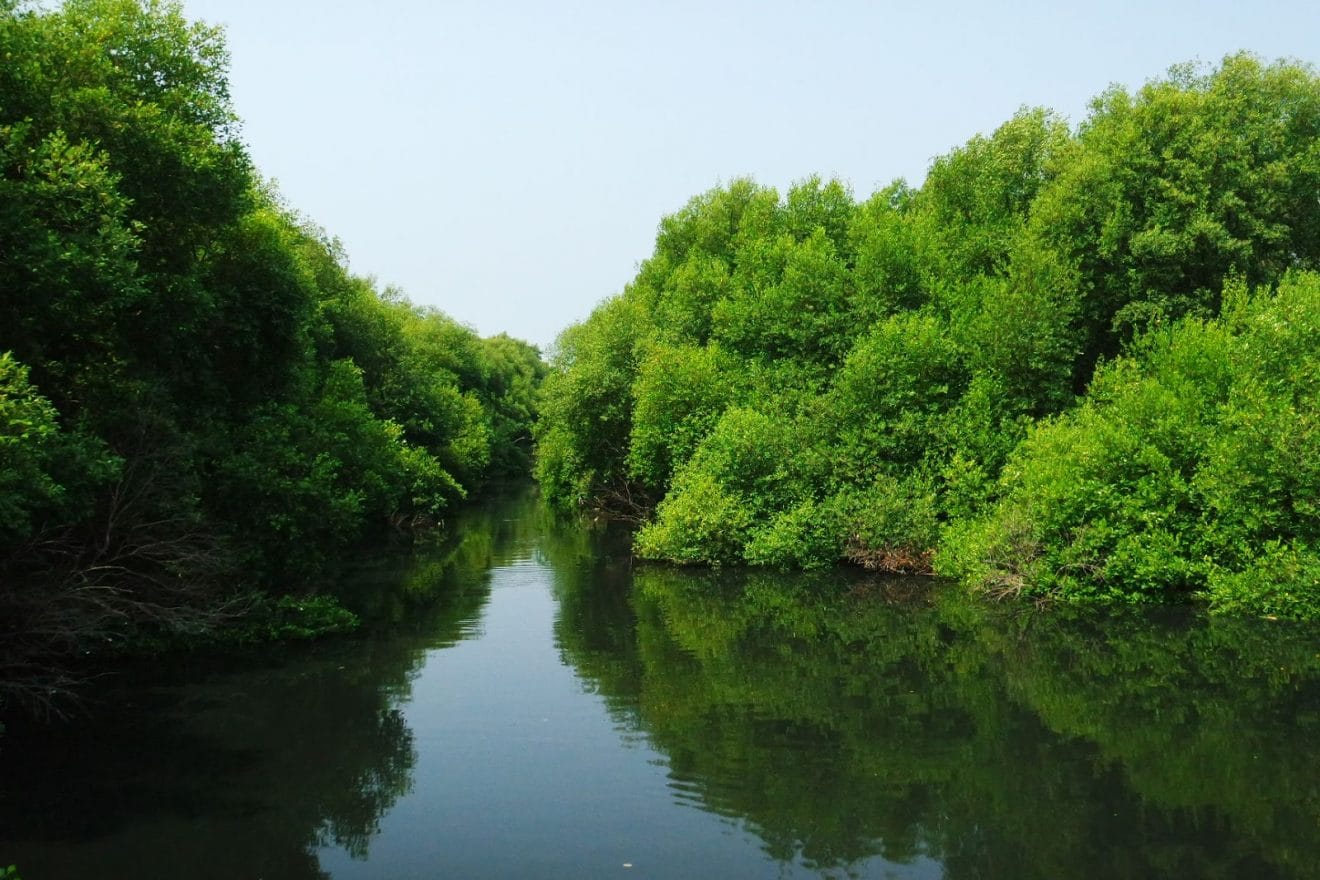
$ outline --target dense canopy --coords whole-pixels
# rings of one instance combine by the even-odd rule
[[[6,0],[0,8],[0,394],[0,666],[41,652],[77,650],[148,627],[195,633],[264,601],[251,588],[278,594],[315,590],[332,571],[338,554],[375,527],[431,521],[490,478],[527,472],[536,388],[544,369],[535,348],[504,336],[483,339],[444,315],[349,273],[337,243],[285,206],[251,166],[227,93],[227,53],[219,30],[184,20],[177,4],[128,0],[70,0],[51,12]]]
[[[629,286],[559,338],[546,386],[537,471],[549,496],[565,506],[605,506],[645,522],[636,542],[641,555],[674,562],[816,567],[847,559],[894,571],[944,570],[992,592],[1135,601],[1209,597],[1217,608],[1295,616],[1320,613],[1320,458],[1313,386],[1320,358],[1315,332],[1320,302],[1320,262],[1320,78],[1304,65],[1242,54],[1208,71],[1185,65],[1134,93],[1111,87],[1075,131],[1049,111],[1029,109],[935,161],[920,189],[899,181],[859,203],[841,182],[807,178],[784,195],[742,179],[704,194],[661,222],[654,252]]]

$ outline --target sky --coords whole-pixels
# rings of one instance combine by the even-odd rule
[[[658,222],[700,193],[744,175],[780,190],[813,174],[845,180],[860,200],[899,176],[919,185],[932,159],[1005,122],[1022,106],[1048,106],[1075,124],[1085,119],[1090,100],[1112,83],[1134,89],[1182,61],[1213,63],[1238,50],[1320,64],[1320,2],[1250,2],[861,2],[569,0],[562,2],[378,0],[373,4],[318,0],[183,0],[187,16],[225,26],[231,58],[230,89],[249,151],[261,175],[275,181],[288,204],[342,242],[353,272],[402,289],[413,302],[438,308],[485,336],[505,332],[548,349],[561,329],[586,317],[598,302],[621,291],[652,251]]]

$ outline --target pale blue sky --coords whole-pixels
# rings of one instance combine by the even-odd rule
[[[402,288],[413,301],[436,306],[485,335],[504,331],[546,347],[562,329],[624,286],[651,251],[658,220],[710,187],[744,174],[780,189],[813,173],[844,178],[861,198],[899,176],[919,184],[931,158],[1003,123],[1022,105],[1051,107],[1076,124],[1092,98],[1113,81],[1133,88],[1182,60],[1214,61],[1243,48],[1265,57],[1320,62],[1320,2],[1119,2],[1072,7],[1069,3],[695,2],[426,2],[395,0],[351,4],[329,0],[184,0],[188,16],[227,26],[232,92],[252,156],[263,175],[276,179],[289,203],[343,241],[354,271]]]

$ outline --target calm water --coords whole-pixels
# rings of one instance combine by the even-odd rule
[[[1320,631],[1261,621],[1211,621],[1184,614],[1098,616],[981,605],[924,581],[882,581],[847,572],[805,577],[632,568],[621,535],[555,523],[525,494],[471,512],[406,558],[387,552],[355,574],[349,599],[373,621],[361,636],[223,664],[186,658],[103,681],[87,714],[64,726],[14,723],[0,743],[0,865],[17,863],[25,880],[56,878],[472,878],[489,877],[1306,878],[1320,876]]]

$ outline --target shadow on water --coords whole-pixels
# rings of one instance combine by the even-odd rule
[[[0,862],[18,864],[27,880],[70,877],[324,878],[314,851],[330,844],[362,859],[384,815],[409,789],[417,752],[402,711],[426,650],[451,646],[479,632],[492,566],[534,551],[535,498],[524,491],[499,502],[462,511],[447,529],[418,537],[411,547],[373,554],[345,579],[342,600],[365,618],[364,632],[349,638],[229,657],[171,657],[166,668],[130,668],[106,677],[89,697],[89,712],[58,722],[11,721],[0,743]]]

